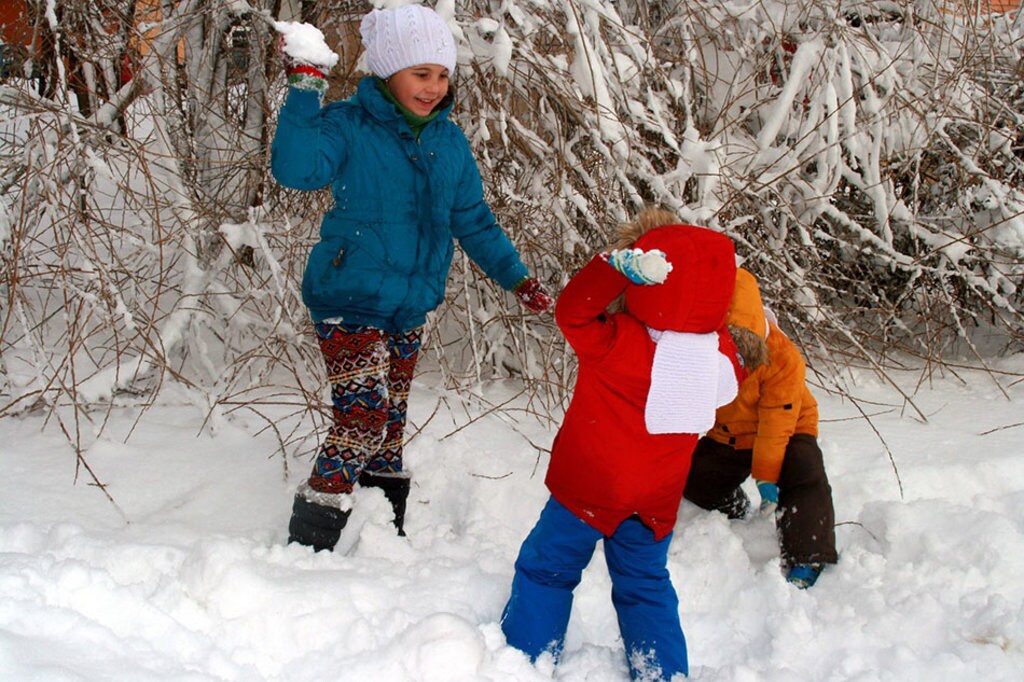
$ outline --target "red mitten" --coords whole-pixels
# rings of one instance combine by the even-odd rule
[[[310,65],[293,63],[291,64],[286,64],[286,71],[288,83],[290,86],[305,90],[310,90],[324,92],[327,87],[326,75],[318,68]]]
[[[513,292],[520,301],[523,306],[533,313],[542,313],[550,310],[554,304],[555,300],[535,277],[528,277],[523,280],[513,288]]]

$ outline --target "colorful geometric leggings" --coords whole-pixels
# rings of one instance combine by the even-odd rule
[[[422,327],[397,335],[368,326],[318,323],[315,328],[321,350],[325,359],[332,400],[333,424],[320,449],[308,482],[314,490],[330,493],[350,493],[361,472],[397,473],[402,471],[403,443],[409,392],[421,342]]]

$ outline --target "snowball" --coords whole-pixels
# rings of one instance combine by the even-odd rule
[[[297,62],[331,68],[337,64],[339,57],[326,44],[323,33],[315,27],[306,23],[274,21],[274,28],[284,36],[283,52]]]
[[[663,252],[656,251],[643,252],[637,248],[638,255],[637,264],[640,271],[649,279],[657,283],[663,283],[672,269],[672,264],[667,261]]]

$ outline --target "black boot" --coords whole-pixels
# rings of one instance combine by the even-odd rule
[[[405,536],[404,527],[404,519],[407,500],[410,490],[411,478],[401,474],[382,474],[363,471],[360,475],[359,484],[363,487],[372,487],[381,489],[394,511],[394,524],[399,536]]]
[[[310,490],[307,485],[303,485],[295,495],[292,514],[289,524],[289,543],[296,543],[313,547],[315,551],[325,550],[333,550],[348,519],[351,510],[343,510],[338,507],[319,503],[310,499],[320,497],[324,503],[332,498],[340,498],[340,495],[331,495]],[[308,498],[306,492],[312,493]]]

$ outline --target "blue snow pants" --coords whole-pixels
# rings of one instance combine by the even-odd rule
[[[616,611],[632,679],[667,680],[674,674],[689,674],[686,645],[678,614],[678,599],[667,570],[667,554],[672,534],[656,542],[653,532],[636,517],[625,520],[609,538],[580,519],[552,497],[544,508],[536,525],[523,543],[516,563],[510,598],[503,612],[501,625],[508,644],[528,654],[533,661],[546,651],[560,657],[570,616],[574,590],[592,557],[597,541],[603,538],[606,561],[612,584],[612,601]]]

